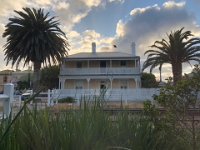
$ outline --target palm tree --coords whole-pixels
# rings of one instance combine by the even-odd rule
[[[143,70],[147,68],[148,67],[150,67],[150,73],[155,67],[160,66],[161,66],[166,63],[170,63],[172,67],[172,70],[174,83],[175,85],[177,81],[181,79],[182,75],[182,63],[186,62],[190,64],[190,61],[200,61],[200,48],[199,43],[200,45],[200,39],[198,38],[189,38],[192,36],[191,31],[187,31],[183,32],[184,28],[180,28],[182,29],[170,33],[168,36],[169,41],[163,39],[160,41],[156,41],[151,47],[152,49],[146,51],[144,55],[148,54],[147,59],[144,63],[143,66]]]
[[[13,68],[15,64],[17,68],[20,62],[24,62],[24,66],[32,62],[34,67],[34,89],[38,88],[39,85],[41,64],[45,65],[53,63],[60,63],[63,57],[67,55],[69,45],[66,37],[64,32],[59,28],[59,24],[58,20],[55,20],[55,17],[49,17],[49,12],[45,13],[43,9],[39,9],[37,10],[33,8],[32,9],[28,8],[23,8],[23,11],[13,11],[19,16],[17,17],[9,18],[9,23],[5,26],[5,30],[2,37],[7,37],[7,41],[5,45],[4,44],[5,59],[7,63],[11,62]]]

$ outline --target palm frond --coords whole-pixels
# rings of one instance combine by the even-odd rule
[[[29,62],[33,62],[37,61],[45,64],[52,63],[56,63],[60,62],[63,57],[67,55],[67,51],[69,50],[69,45],[67,41],[67,38],[65,34],[59,27],[59,21],[54,19],[56,17],[49,17],[49,12],[45,13],[43,9],[37,9],[23,8],[23,11],[13,11],[19,16],[15,17],[9,18],[9,21],[3,34],[3,37],[7,38],[6,44],[4,45],[5,59],[7,63],[11,62],[12,66],[16,64],[17,65],[22,61],[24,61],[24,65],[28,64]]]
[[[144,62],[142,70],[146,69],[146,68],[150,67],[150,73],[155,67],[160,66],[161,68],[164,63],[168,63],[172,64],[172,68],[174,68],[181,69],[181,71],[177,71],[181,74],[182,69],[179,67],[180,68],[174,67],[174,65],[178,65],[183,63],[184,62],[190,63],[191,60],[195,61],[200,62],[200,39],[198,38],[189,38],[194,35],[192,35],[191,31],[187,31],[183,32],[184,28],[180,28],[182,29],[175,31],[171,31],[171,33],[167,34],[168,40],[163,39],[160,41],[155,41],[150,50],[148,50],[143,54],[147,56],[147,60]],[[173,75],[176,75],[178,74],[177,73],[175,74],[173,71]]]

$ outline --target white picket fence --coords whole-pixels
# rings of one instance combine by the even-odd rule
[[[109,102],[124,101],[125,103],[132,102],[143,102],[147,100],[153,100],[153,95],[159,95],[161,89],[157,88],[147,88],[149,89],[141,88],[137,88],[135,89],[109,89],[102,91],[103,90],[93,89],[76,89],[78,90],[72,89],[60,89],[48,90],[48,92],[46,93],[42,93],[47,95],[47,97],[42,97],[45,99],[45,103],[47,103],[47,106],[52,106],[58,103],[58,100],[62,98],[71,97],[75,98],[77,100],[77,104],[79,104],[81,100],[85,99],[86,100],[93,101],[97,99],[95,98],[99,98]],[[4,93],[0,95],[0,99],[3,103],[3,112],[6,117],[10,115],[11,109],[11,104],[14,100],[14,85],[10,83],[4,85]],[[18,101],[20,104],[21,102],[20,95]],[[200,94],[197,96],[200,97]]]
[[[48,90],[48,105],[50,106],[56,103],[58,99],[67,97],[71,97],[75,98],[78,102],[83,98],[87,100],[94,101],[96,97],[97,98],[101,98],[107,101],[127,101],[125,102],[133,101],[137,101],[142,102],[146,100],[153,100],[153,95],[158,95],[160,90],[159,88],[151,88],[147,89],[143,88],[137,88],[135,89],[109,89],[102,91],[103,90],[93,89],[76,89],[78,90],[72,89],[62,89]]]
[[[140,88],[136,88],[138,89],[111,89],[113,90],[108,89],[104,91],[96,89],[80,89],[76,90],[72,89],[58,89],[50,90],[46,93],[47,97],[44,99],[47,99],[47,106],[52,106],[58,103],[58,99],[69,97],[72,97],[76,99],[78,104],[82,99],[90,100],[88,101],[93,101],[97,98],[101,98],[107,101],[121,101],[130,102],[137,101],[142,102],[146,100],[153,100],[153,95],[155,94],[159,95],[159,89],[155,88],[146,89]],[[11,104],[14,100],[14,85],[10,83],[4,85],[4,93],[0,95],[0,101],[3,101],[3,113],[6,117],[10,115],[11,109]],[[21,103],[21,100],[19,96],[19,103]]]

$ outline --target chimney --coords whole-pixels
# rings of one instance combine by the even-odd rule
[[[135,43],[136,42],[132,42],[131,45],[132,56],[136,56]]]
[[[92,54],[96,54],[96,43],[94,42],[92,42]]]

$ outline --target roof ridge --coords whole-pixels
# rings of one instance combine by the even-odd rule
[[[132,54],[125,52],[121,52],[117,51],[115,52],[111,51],[109,52],[96,52],[95,54],[104,53],[117,53],[126,54],[130,54],[130,55]],[[76,53],[69,55],[68,56],[80,54],[93,54],[95,53],[89,52],[78,52],[80,53]]]

